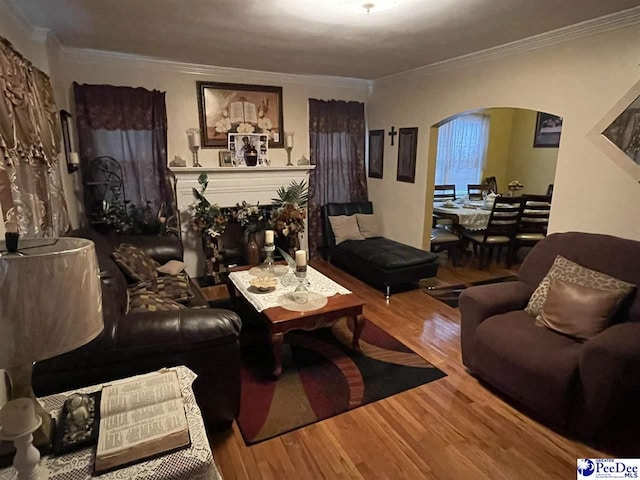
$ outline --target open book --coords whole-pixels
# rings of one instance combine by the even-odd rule
[[[258,119],[257,116],[257,112],[255,103],[238,101],[230,102],[229,109],[229,118],[231,123],[257,123]]]
[[[178,379],[176,372],[170,370],[147,374],[135,378],[116,382],[103,388],[100,407],[100,425],[94,472],[100,473],[164,453],[179,449],[190,444],[189,431]]]

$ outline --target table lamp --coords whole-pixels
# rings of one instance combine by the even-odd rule
[[[10,385],[10,399],[33,398],[36,413],[42,420],[42,425],[34,434],[34,444],[39,447],[48,447],[52,440],[52,419],[36,399],[31,384],[33,363],[71,351],[89,342],[99,335],[103,329],[101,290],[98,265],[93,242],[79,238],[22,239],[17,248],[0,241],[0,368],[7,369]]]

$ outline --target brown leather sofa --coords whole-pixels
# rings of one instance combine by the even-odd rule
[[[535,319],[523,310],[534,290],[550,268],[555,258],[559,254],[585,267],[599,271],[636,285],[640,285],[640,242],[605,235],[570,232],[550,235],[536,245],[523,262],[518,273],[518,281],[474,287],[464,291],[460,299],[462,360],[473,373],[522,405],[537,417],[557,428],[601,445],[611,444],[629,454],[640,454],[640,409],[637,402],[640,397],[640,296],[637,290],[626,300],[614,318],[614,324],[584,343],[535,325]]]
[[[85,346],[68,353],[36,364],[34,369],[33,384],[36,395],[46,395],[177,365],[186,365],[199,376],[192,386],[206,424],[212,431],[229,427],[239,412],[240,396],[240,364],[239,337],[241,322],[237,314],[228,310],[209,308],[207,302],[192,285],[195,296],[186,310],[125,314],[127,303],[127,280],[111,257],[111,252],[122,242],[132,243],[140,247],[161,263],[174,259],[182,260],[182,246],[178,240],[165,237],[108,237],[91,230],[79,230],[73,235],[94,240],[102,277],[102,298],[105,328],[100,336]],[[69,296],[82,298],[82,291],[69,292]],[[41,300],[46,300],[47,292],[40,292]]]

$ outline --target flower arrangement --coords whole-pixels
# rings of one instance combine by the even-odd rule
[[[243,201],[242,203],[236,204],[236,207],[227,210],[231,220],[237,222],[244,228],[246,233],[252,233],[264,228],[267,222],[267,214],[265,209],[258,204],[253,205]]]
[[[272,199],[273,210],[272,211],[272,221],[274,225],[276,233],[279,237],[288,237],[291,239],[297,240],[299,233],[304,232],[305,228],[305,212],[308,202],[308,187],[305,181],[298,182],[294,180],[287,188],[281,186],[276,192],[278,197]]]
[[[193,193],[195,201],[189,208],[189,213],[192,218],[190,225],[192,230],[199,233],[203,236],[207,236],[214,239],[222,234],[225,230],[227,222],[227,218],[216,204],[212,204],[205,198],[204,194],[208,185],[208,177],[206,173],[199,175],[198,182],[200,186],[200,190],[193,188]]]

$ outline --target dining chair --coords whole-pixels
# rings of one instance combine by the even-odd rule
[[[555,184],[549,184],[546,193],[546,195],[551,197],[553,195],[554,185]]]
[[[489,186],[491,192],[498,193],[498,189],[497,180],[495,176],[491,176],[485,178],[483,183]]]
[[[511,197],[499,196],[495,198],[486,229],[482,231],[470,231],[468,230],[463,233],[463,241],[473,243],[474,251],[478,246],[480,251],[479,260],[479,268],[482,269],[488,265],[492,258],[494,249],[499,248],[497,260],[499,260],[500,252],[503,247],[507,247],[506,264],[508,269],[511,265],[511,259],[508,251],[516,232],[518,218],[522,201],[522,197]],[[486,250],[490,251],[485,265],[485,256]]]
[[[455,184],[434,185],[434,202],[442,202],[450,200],[452,201],[456,200],[456,188]],[[443,227],[448,229],[451,228],[452,222],[450,219],[442,217],[435,212],[432,216],[432,227]]]
[[[508,256],[513,259],[517,258],[517,253],[520,248],[524,246],[531,247],[546,237],[550,213],[552,196],[548,195],[531,195],[527,194],[522,196],[522,202],[518,216],[517,228],[510,247]]]
[[[434,201],[439,201],[456,200],[456,188],[455,184],[445,184],[441,185],[435,185],[434,190]]]
[[[430,251],[436,253],[447,250],[449,259],[454,266],[460,266],[461,246],[461,240],[460,236],[450,231],[440,228],[432,228],[431,233],[431,244]]]
[[[475,201],[480,200],[484,200],[485,196],[489,194],[491,190],[490,185],[486,184],[468,184],[467,187],[468,196],[469,200]]]

